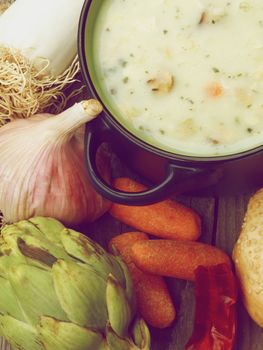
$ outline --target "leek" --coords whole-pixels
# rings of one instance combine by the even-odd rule
[[[11,120],[19,118],[26,118],[36,113],[47,111],[61,111],[65,106],[67,100],[63,90],[65,86],[75,81],[79,66],[77,58],[77,37],[78,21],[84,0],[15,0],[0,17],[0,126]],[[5,0],[3,3],[9,2]]]

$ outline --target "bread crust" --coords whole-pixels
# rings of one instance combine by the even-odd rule
[[[263,188],[258,191],[250,198],[239,238],[234,247],[233,254],[233,259],[235,266],[237,275],[239,280],[244,304],[248,312],[252,318],[259,326],[263,327]]]

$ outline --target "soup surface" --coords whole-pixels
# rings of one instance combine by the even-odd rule
[[[117,116],[118,120],[139,137],[156,146],[179,154],[205,156],[222,155],[240,152],[263,144],[263,0],[238,1],[234,0],[104,0],[95,24],[95,37],[93,51],[96,75],[100,85],[99,90],[102,98],[105,98],[107,107]]]

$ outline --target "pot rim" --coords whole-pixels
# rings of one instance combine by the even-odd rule
[[[114,127],[120,133],[131,142],[143,149],[162,157],[169,159],[171,161],[177,161],[199,165],[222,163],[241,159],[256,155],[263,150],[263,144],[247,150],[232,154],[215,156],[204,156],[206,157],[199,156],[183,155],[179,153],[173,153],[157,147],[141,139],[136,136],[122,125],[107,108],[104,102],[100,97],[94,84],[93,83],[89,70],[85,52],[85,34],[86,24],[92,0],[85,0],[80,17],[78,29],[78,54],[80,65],[80,70],[85,83],[94,98],[100,101],[103,107],[103,116],[107,123]]]

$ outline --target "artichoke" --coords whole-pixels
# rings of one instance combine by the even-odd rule
[[[0,334],[10,342],[14,349],[23,350],[111,350],[150,349],[150,335],[147,327],[142,319],[135,318],[135,303],[131,280],[126,266],[121,259],[109,254],[99,245],[79,232],[66,228],[58,221],[52,218],[37,217],[25,220],[3,227],[0,239]]]

